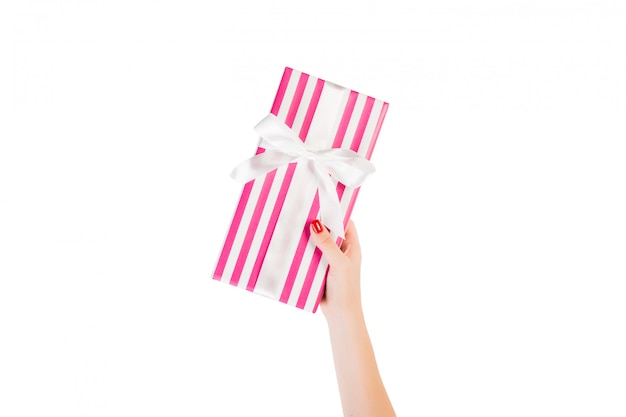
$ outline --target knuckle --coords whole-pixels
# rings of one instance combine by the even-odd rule
[[[332,237],[330,234],[331,233],[327,233],[325,237],[323,237],[320,243],[325,246],[327,246],[331,244],[334,244],[334,240],[333,242]]]

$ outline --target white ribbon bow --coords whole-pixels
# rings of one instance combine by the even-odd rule
[[[330,228],[332,236],[344,238],[343,214],[341,208],[339,199],[331,176],[348,187],[353,188],[360,186],[369,174],[373,173],[375,169],[372,163],[351,150],[336,148],[318,151],[314,151],[308,148],[288,126],[278,120],[274,115],[270,114],[257,124],[255,130],[263,140],[260,145],[267,150],[244,161],[231,172],[230,176],[241,182],[246,183],[279,167],[291,162],[305,162],[307,167],[314,176],[319,194],[321,222]]]

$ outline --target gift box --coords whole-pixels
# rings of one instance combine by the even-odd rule
[[[284,71],[270,113],[256,128],[260,138],[255,156],[238,167],[232,174],[240,180],[247,181],[244,186],[214,271],[213,278],[310,312],[315,312],[323,295],[328,264],[311,239],[309,225],[312,220],[320,218],[340,244],[358,195],[363,178],[372,171],[370,161],[389,103],[287,67]]]

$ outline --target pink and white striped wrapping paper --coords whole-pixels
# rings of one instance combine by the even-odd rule
[[[310,238],[309,223],[319,215],[319,200],[315,181],[307,171],[293,162],[245,184],[212,278],[268,297],[307,311],[315,312],[323,295],[328,264]],[[287,67],[284,71],[271,111],[280,120],[293,129],[308,147],[317,150],[336,148],[350,149],[369,160],[371,156],[388,107],[388,103]],[[344,220],[344,229],[348,223],[360,188],[350,189],[335,181]],[[256,153],[265,152],[260,146]]]

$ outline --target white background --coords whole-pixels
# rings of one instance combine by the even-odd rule
[[[368,1],[268,2],[7,0],[0,2],[0,416],[340,416],[341,409],[324,319],[212,280],[211,274],[242,187],[227,176],[233,166],[254,153],[257,138],[251,128],[269,111],[285,65],[391,102],[372,161],[379,171],[363,186],[354,214],[364,253],[362,281],[365,313],[382,376],[398,416],[626,416],[626,122],[626,4],[622,1],[450,1],[408,2]]]

